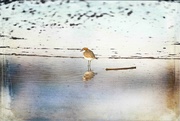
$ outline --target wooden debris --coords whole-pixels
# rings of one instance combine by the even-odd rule
[[[122,68],[106,68],[106,71],[113,70],[125,70],[132,69],[136,69],[136,67],[126,67]]]

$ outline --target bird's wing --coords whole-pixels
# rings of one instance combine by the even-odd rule
[[[88,58],[95,58],[95,57],[94,53],[90,50],[84,52],[84,56]]]

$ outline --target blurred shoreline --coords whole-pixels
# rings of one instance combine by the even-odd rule
[[[41,57],[47,57],[62,58],[84,58],[81,56],[63,56],[51,55],[37,54],[29,54],[15,53],[0,53],[0,55],[13,56],[30,56],[34,57],[32,56]],[[131,56],[127,57],[129,56],[125,57],[115,57],[112,56],[108,57],[97,57],[97,59],[102,59],[106,58],[111,59],[173,59],[180,60],[180,57],[159,57],[145,56],[147,57],[139,56]]]

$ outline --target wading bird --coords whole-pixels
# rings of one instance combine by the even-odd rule
[[[84,58],[87,60],[88,60],[88,71],[90,69],[91,71],[90,66],[91,68],[91,62],[93,59],[97,59],[96,58],[93,52],[86,47],[84,47],[84,49],[83,47],[81,51],[85,51],[83,53]]]

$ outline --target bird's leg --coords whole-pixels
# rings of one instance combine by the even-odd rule
[[[88,71],[89,69],[89,59],[88,61]]]
[[[89,63],[90,70],[91,72],[91,60],[89,61],[90,65]]]

